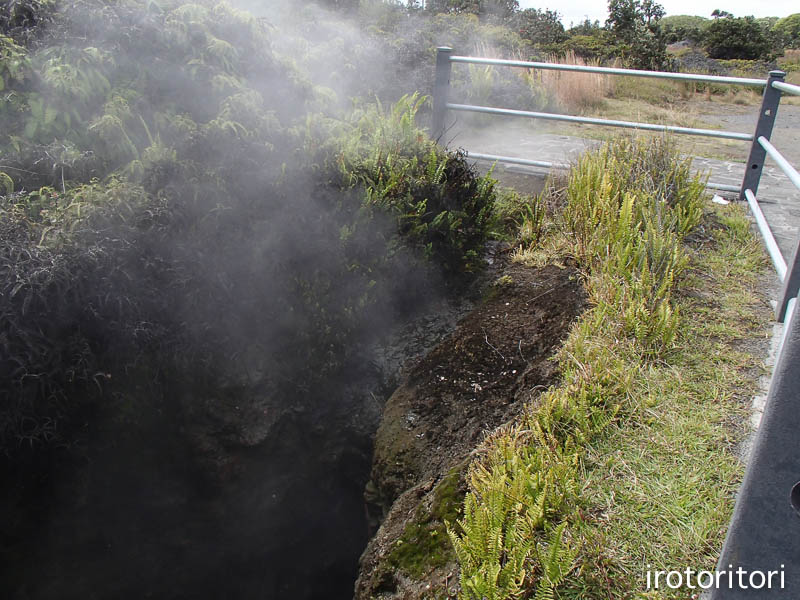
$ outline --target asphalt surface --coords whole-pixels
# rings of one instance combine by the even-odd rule
[[[493,127],[473,128],[452,128],[447,132],[446,141],[451,148],[460,148],[474,152],[567,164],[573,164],[581,153],[599,144],[598,140],[541,132],[534,126],[509,120],[500,120]],[[761,207],[787,263],[791,260],[800,232],[800,193],[772,160],[767,157],[757,195]],[[693,168],[709,175],[710,182],[739,186],[743,178],[749,146],[742,143],[742,163],[695,156],[691,157]],[[773,139],[780,150],[791,160],[800,149],[780,131],[781,124],[779,116]],[[541,176],[548,171],[542,168],[516,165],[499,161],[507,170]],[[735,200],[738,194],[727,192],[717,192],[728,200]],[[741,124],[746,126],[749,122],[741,119]],[[800,163],[794,162],[796,168],[800,168]]]

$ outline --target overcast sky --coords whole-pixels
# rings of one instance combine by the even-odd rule
[[[800,3],[796,0],[771,0],[767,2],[754,2],[750,0],[664,0],[659,3],[665,8],[667,15],[679,15],[684,14],[710,17],[712,11],[716,8],[728,11],[738,17],[752,15],[757,17],[768,16],[784,17],[793,13],[800,12]],[[607,1],[601,0],[519,0],[520,8],[534,8],[555,10],[560,13],[565,28],[569,28],[571,22],[577,24],[587,17],[593,21],[597,19],[603,24],[607,16]]]

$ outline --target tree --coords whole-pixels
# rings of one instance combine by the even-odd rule
[[[506,20],[512,17],[519,8],[518,0],[425,0],[424,5],[426,10],[436,13],[469,13],[478,15],[481,18],[492,18],[500,20]]]
[[[709,24],[705,36],[704,47],[710,58],[725,59],[746,59],[751,60],[769,57],[771,50],[771,44],[764,30],[752,16],[741,18],[736,18],[729,14],[728,16],[718,17]]]
[[[617,46],[618,53],[631,67],[643,69],[664,69],[668,63],[666,51],[666,43],[662,34],[659,23],[665,12],[662,6],[652,0],[609,0],[609,17],[606,22],[606,28],[612,35]]]
[[[658,23],[665,13],[661,5],[651,0],[609,0],[609,17],[606,22],[606,27],[619,38],[629,42],[633,41],[647,31],[655,33],[659,30]]]
[[[660,22],[660,26],[665,39],[665,42],[669,44],[681,41],[687,40],[694,43],[698,43],[702,42],[705,30],[710,20],[701,16],[678,15],[663,17]]]
[[[505,21],[513,17],[519,9],[519,4],[518,0],[480,0],[479,17],[489,17]]]
[[[568,38],[560,19],[560,15],[556,11],[533,9],[526,9],[516,14],[516,29],[521,37],[528,40],[537,45],[546,45],[557,44],[564,41]]]
[[[772,29],[780,46],[784,48],[796,48],[800,47],[800,13],[795,13],[777,21]]]
[[[586,18],[585,17],[584,21],[570,28],[567,33],[570,36],[586,36],[599,35],[602,28],[598,19],[593,22]]]

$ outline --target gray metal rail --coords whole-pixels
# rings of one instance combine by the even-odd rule
[[[507,66],[533,69],[581,72],[663,79],[726,84],[735,84],[756,87],[764,87],[768,80],[747,78],[666,72],[578,65],[510,60],[463,56],[450,56],[451,62],[479,64],[498,66]]]
[[[800,95],[800,86],[795,85],[780,81],[772,82],[772,87],[783,92],[788,93],[795,95]]]
[[[639,70],[499,59],[465,56],[453,56],[451,48],[441,47],[437,49],[436,76],[433,98],[432,138],[441,139],[446,129],[446,111],[462,111],[613,127],[746,141],[751,142],[749,155],[742,184],[737,188],[729,184],[709,182],[706,187],[718,190],[738,192],[741,200],[745,200],[745,190],[749,189],[756,195],[767,151],[759,141],[762,137],[768,142],[771,134],[782,92],[800,94],[800,86],[784,83],[785,72],[771,71],[768,79],[759,79]],[[755,133],[751,134],[648,123],[634,122],[496,107],[471,105],[449,101],[451,70],[454,63],[482,64],[495,66],[591,73],[620,76],[630,76],[733,85],[763,88],[764,92],[761,109]],[[507,157],[503,162],[511,162],[536,166],[545,166],[546,161]],[[482,158],[476,153],[467,153],[475,158]]]
[[[758,140],[759,145],[763,147],[767,153],[777,164],[797,189],[800,190],[800,174],[775,147],[771,144],[767,138],[760,136]]]
[[[555,163],[547,161],[540,161],[525,159],[517,157],[501,156],[481,153],[469,152],[468,150],[467,155],[470,158],[495,162],[501,162],[520,165],[547,168],[557,168],[566,169],[570,167],[570,165],[563,163]]]
[[[772,261],[781,282],[784,280],[787,270],[787,266],[772,232],[766,220],[754,194],[749,188],[745,192],[745,196],[756,220],[757,226],[764,240],[767,251]]]
[[[451,110],[520,117],[567,122],[654,131],[722,138],[743,141],[752,141],[753,135],[734,132],[692,128],[645,123],[614,120],[599,118],[583,117],[553,113],[528,111],[462,104],[447,103],[446,108]]]

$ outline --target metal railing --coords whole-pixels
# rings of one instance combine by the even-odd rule
[[[756,140],[762,136],[769,140],[782,91],[790,93],[797,87],[783,82],[785,75],[782,71],[772,71],[767,79],[761,79],[652,71],[525,61],[509,60],[453,55],[451,48],[441,47],[437,49],[436,74],[433,97],[432,138],[441,139],[446,131],[445,120],[448,111],[461,111],[615,127],[737,140],[751,142],[751,148],[744,179],[740,187],[722,183],[708,182],[707,187],[718,190],[738,192],[743,200],[745,188],[756,191],[763,167],[764,155]],[[449,99],[451,71],[454,63],[479,64],[517,68],[591,73],[731,85],[766,89],[755,135],[735,132],[586,117],[485,106],[451,103]],[[488,154],[468,153],[472,157],[515,164],[548,168],[567,166],[559,163]]]
[[[800,288],[800,237],[788,264],[758,203],[757,192],[765,159],[769,156],[800,192],[800,174],[772,144],[770,139],[782,94],[800,95],[800,86],[785,83],[783,71],[772,71],[766,80],[506,60],[451,55],[451,48],[438,48],[432,129],[434,139],[443,138],[447,111],[465,111],[508,116],[552,120],[739,140],[752,142],[741,186],[708,183],[709,188],[736,192],[748,203],[782,286],[776,309],[776,319],[784,325],[764,412],[751,452],[717,568],[718,573],[740,568],[746,573],[786,570],[781,590],[772,589],[764,594],[753,592],[753,586],[714,589],[711,594],[713,600],[735,600],[739,598],[800,598],[800,452],[797,447],[800,434],[800,321],[798,295]],[[765,89],[754,135],[691,128],[451,103],[448,98],[452,63],[464,63],[655,78],[759,87]],[[543,161],[468,152],[469,157],[540,167],[565,166]]]
[[[760,209],[756,196],[758,177],[748,178],[749,171],[759,171],[766,156],[770,156],[795,187],[800,191],[800,174],[770,142],[769,138],[782,92],[800,96],[800,86],[788,84],[772,74],[765,91],[742,192],[750,206],[782,286],[776,310],[776,319],[784,325],[764,410],[737,499],[717,568],[718,572],[740,569],[749,573],[787,568],[781,589],[771,589],[767,592],[753,591],[753,587],[714,590],[711,595],[712,600],[732,600],[761,597],[794,599],[800,596],[800,570],[796,561],[800,554],[800,453],[797,446],[800,429],[800,319],[797,299],[800,286],[800,237],[788,266]]]

